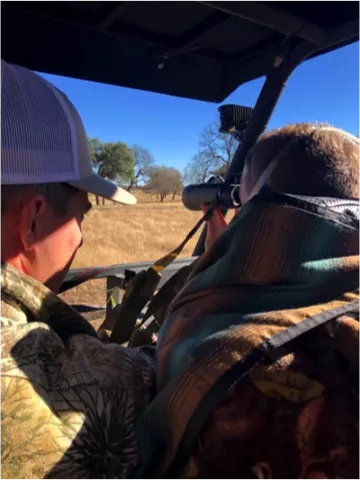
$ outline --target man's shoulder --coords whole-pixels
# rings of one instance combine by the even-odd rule
[[[119,475],[128,475],[137,462],[137,452],[134,426],[136,417],[151,400],[155,377],[155,361],[153,356],[138,350],[129,349],[113,344],[103,344],[99,339],[83,334],[72,335],[65,343],[47,324],[39,322],[22,323],[4,317],[2,321],[2,361],[1,384],[3,448],[9,461],[2,464],[8,478],[40,478],[46,475],[52,478],[107,478],[115,478]],[[102,450],[105,455],[95,464],[94,459]]]
[[[41,322],[35,322],[23,323],[1,316],[2,328],[1,343],[2,351],[2,374],[33,380],[43,388],[59,389],[67,387],[69,383],[73,385],[108,385],[112,382],[118,386],[125,385],[128,389],[133,386],[138,389],[140,385],[145,382],[140,379],[144,377],[143,372],[152,372],[155,368],[155,359],[151,352],[137,349],[131,349],[115,344],[105,344],[95,337],[85,334],[73,334],[64,342],[49,325]]]
[[[62,388],[62,381],[67,382],[70,378],[72,384],[104,383],[115,382],[120,385],[124,382],[130,387],[139,371],[153,368],[153,360],[148,355],[116,345],[102,343],[89,323],[58,296],[43,285],[8,265],[1,265],[1,290],[2,362],[6,370],[21,377],[20,369],[24,374],[24,369],[31,368],[32,376],[38,377],[37,381],[45,388]],[[54,386],[54,378],[58,379]]]
[[[1,270],[2,312],[1,324],[2,328],[1,342],[2,354],[1,384],[2,474],[4,478],[129,478],[138,460],[135,426],[137,416],[151,400],[155,381],[155,358],[143,351],[128,349],[115,344],[103,344],[88,322],[46,287],[33,279],[24,275],[7,265],[3,265]]]

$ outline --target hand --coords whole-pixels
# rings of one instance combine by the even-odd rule
[[[205,242],[205,251],[209,250],[216,240],[221,234],[225,229],[227,227],[227,223],[223,215],[220,210],[214,210],[212,216],[207,222],[207,234]],[[209,209],[209,205],[203,205],[202,209],[205,215]]]

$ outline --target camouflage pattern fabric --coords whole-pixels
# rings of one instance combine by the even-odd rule
[[[198,262],[187,283],[171,305],[160,333],[157,348],[158,395],[139,418],[138,429],[142,463],[135,476],[151,475],[155,478],[162,477],[177,456],[179,445],[189,420],[199,404],[218,379],[268,339],[305,319],[358,299],[359,273],[359,220],[350,213],[358,208],[358,202],[346,209],[341,203],[332,209],[326,208],[326,201],[318,202],[267,192],[256,197],[242,208],[224,233]],[[179,474],[185,478],[358,478],[359,459],[358,413],[359,323],[357,318],[342,316],[292,342],[289,349],[276,361],[261,364],[235,385],[207,420],[188,459]]]
[[[47,288],[8,265],[1,265],[1,342],[2,352],[1,375],[1,453],[2,478],[128,478],[138,462],[138,451],[135,433],[135,419],[151,399],[155,378],[154,360],[151,349],[127,349],[115,344],[102,344],[90,324]]]

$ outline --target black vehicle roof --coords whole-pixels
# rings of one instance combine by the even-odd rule
[[[2,58],[9,62],[22,65],[37,71],[212,102],[221,102],[238,86],[266,74],[287,38],[292,37],[311,42],[319,47],[318,55],[359,40],[359,2],[195,2],[151,2],[46,2],[2,2]]]

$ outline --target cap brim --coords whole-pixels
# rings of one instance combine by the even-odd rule
[[[83,190],[89,193],[109,199],[119,203],[129,205],[133,205],[137,203],[136,198],[131,194],[125,190],[119,187],[113,183],[103,178],[96,174],[90,176],[79,180],[67,182],[71,185],[81,190]]]

